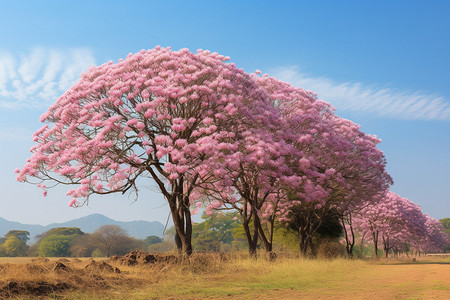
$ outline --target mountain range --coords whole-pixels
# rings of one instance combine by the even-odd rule
[[[41,225],[37,225],[23,224],[18,222],[10,221],[0,217],[0,237],[7,233],[10,230],[25,230],[30,232],[30,240],[32,244],[35,240],[35,236],[57,227],[78,227],[82,231],[86,233],[93,233],[95,230],[104,225],[117,225],[125,229],[130,236],[140,239],[144,239],[148,236],[155,235],[163,238],[164,225],[157,221],[150,222],[148,221],[131,221],[127,222],[114,220],[100,214],[91,214],[91,215],[61,223],[53,223],[45,226]]]

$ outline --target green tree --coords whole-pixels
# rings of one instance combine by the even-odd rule
[[[450,218],[444,218],[439,220],[442,224],[446,233],[450,234]]]
[[[37,238],[40,240],[45,237],[51,235],[66,235],[70,236],[74,235],[79,236],[77,235],[81,235],[85,234],[79,229],[81,228],[73,227],[57,227],[49,230],[48,231],[43,233],[44,234],[37,235]]]
[[[162,243],[164,240],[161,238],[157,236],[154,235],[150,236],[149,236],[145,239],[144,240],[145,245],[148,246],[159,243]]]
[[[16,236],[12,235],[13,236],[9,236],[6,240],[5,243],[0,246],[2,249],[5,256],[13,257],[18,256],[24,256],[27,250],[27,245],[17,238]]]
[[[443,247],[444,252],[449,253],[450,251],[450,218],[444,218],[439,220],[442,224],[444,228],[445,233],[447,233],[448,239],[449,242]]]
[[[30,238],[30,234],[28,231],[20,230],[10,230],[9,232],[5,234],[5,238],[7,238],[11,236],[14,236],[18,238],[21,242],[26,243]]]
[[[174,236],[168,236],[160,243],[153,244],[148,246],[146,249],[147,251],[152,252],[161,253],[165,253],[173,251],[176,249],[176,245],[174,240]]]
[[[243,226],[239,226],[237,227],[232,229],[233,240],[232,245],[232,249],[236,251],[240,251],[243,250],[248,249],[248,242],[245,230]],[[248,227],[249,225],[250,232],[253,232],[253,223],[249,223]],[[259,249],[260,245],[260,241],[255,248]],[[240,225],[241,223],[239,216],[237,221]]]
[[[73,236],[63,235],[50,235],[42,239],[39,245],[38,251],[39,255],[49,257],[66,257],[71,255],[69,251],[70,247],[70,243],[73,239]]]
[[[22,256],[26,255],[27,251],[28,251],[29,247],[26,243],[29,239],[29,235],[30,235],[28,231],[18,230],[11,230],[4,236],[6,237],[2,238],[4,242],[0,246],[0,256],[8,256],[12,257],[17,256]]]
[[[106,255],[103,251],[97,248],[93,251],[92,250],[91,257],[105,257]]]
[[[234,239],[233,234],[233,230],[238,227],[242,227],[236,219],[238,215],[237,212],[229,212],[225,213],[219,212],[215,212],[209,216],[204,212],[201,218],[205,220],[200,223],[195,223],[193,226],[193,245],[194,249],[202,251],[229,251],[232,247],[232,243]]]
[[[37,252],[40,256],[57,257],[63,257],[71,255],[70,250],[73,241],[78,237],[84,234],[79,228],[73,227],[57,227],[59,228],[54,228],[38,236],[39,239],[37,247]]]
[[[274,226],[273,245],[273,251],[275,252],[298,251],[298,239],[297,232],[289,227],[275,220],[273,226]],[[232,230],[234,240],[233,241],[232,246],[233,250],[239,251],[247,249],[248,245],[245,233],[243,226],[239,226]],[[253,229],[253,225],[249,223],[251,231]],[[257,246],[258,250],[261,245],[260,241]],[[266,226],[263,222],[262,227]]]
[[[274,252],[283,252],[290,251],[294,252],[298,251],[298,237],[297,233],[289,227],[275,220],[274,225],[273,249]]]

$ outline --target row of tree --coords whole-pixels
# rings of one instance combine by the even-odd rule
[[[381,243],[386,257],[391,253],[395,255],[404,252],[414,251],[416,253],[443,252],[450,242],[450,235],[444,229],[445,219],[441,222],[432,218],[427,215],[422,213],[420,206],[392,192],[388,192],[386,196],[381,198],[379,201],[366,205],[356,212],[348,214],[344,224],[347,250],[350,256],[352,256],[352,250],[357,239],[359,239],[361,245],[368,241],[373,245],[376,256],[379,251],[376,251]],[[354,235],[356,231],[358,238]]]
[[[26,243],[30,240],[29,232],[21,230],[10,230],[0,241],[0,256],[7,256],[11,257],[20,256],[73,257],[95,257],[117,255],[123,255],[133,250],[143,250],[151,252],[165,252],[172,251],[175,247],[174,239],[175,231],[174,227],[167,230],[165,239],[155,236],[149,236],[143,240],[136,239],[129,236],[124,229],[116,225],[106,225],[101,227],[92,234],[84,233],[78,228],[64,227],[54,228],[40,235],[36,236],[37,242],[30,246]],[[242,251],[248,248],[244,230],[238,212],[215,212],[209,215],[204,212],[202,216],[203,222],[193,223],[193,247],[196,251],[207,252],[221,252]],[[345,229],[336,215],[329,214],[314,234],[310,246],[310,254],[330,256],[343,255],[346,242],[348,248],[348,241],[344,236],[353,231],[354,241],[358,241],[357,256],[373,253],[377,257],[379,250],[373,240],[373,235],[368,236],[359,222],[355,219],[351,228],[348,224]],[[297,229],[295,224],[286,225],[276,222],[274,230],[276,234],[273,243],[276,251],[294,251],[298,248],[297,235]],[[396,239],[391,239],[392,244],[386,244],[390,236],[387,236],[385,231],[379,231],[385,253],[392,249],[394,253],[404,252],[407,254],[417,250],[414,244],[405,243],[405,239],[398,245]],[[440,225],[433,226],[444,226],[446,234],[450,234],[450,218],[440,220]],[[450,253],[450,241],[443,247],[437,248],[435,243],[430,251],[443,250]],[[389,223],[392,227],[389,232],[394,232],[397,228],[394,223]],[[257,248],[263,247],[259,242]],[[372,251],[368,247],[371,243]],[[330,249],[330,244],[335,247]],[[352,248],[351,254],[355,253]]]
[[[71,256],[80,257],[99,256],[124,255],[130,251],[138,249],[145,250],[152,250],[150,246],[157,244],[162,244],[163,240],[157,236],[150,236],[143,240],[136,239],[128,235],[124,229],[116,225],[104,225],[99,228],[92,234],[82,232],[79,228],[73,227],[62,227],[54,228],[42,234],[36,236],[37,242],[30,246],[26,243],[30,240],[29,232],[21,230],[11,230],[2,238],[0,238],[0,256],[7,256],[11,257],[18,256],[70,257]]]
[[[192,216],[202,208],[210,215],[215,210],[234,210],[238,212],[250,255],[256,255],[260,243],[267,252],[272,252],[276,222],[286,224],[297,230],[299,249],[304,256],[312,246],[314,235],[328,219],[336,217],[348,227],[355,216],[364,216],[364,209],[376,207],[390,196],[389,188],[393,181],[387,172],[384,154],[376,147],[380,140],[361,131],[359,126],[334,114],[334,109],[329,103],[319,100],[315,94],[265,75],[249,74],[227,62],[227,57],[201,50],[194,54],[185,49],[173,51],[169,48],[157,48],[131,55],[115,64],[111,62],[91,69],[72,87],[57,100],[40,119],[47,124],[34,134],[35,145],[31,150],[33,154],[21,170],[16,169],[18,181],[38,180],[35,183],[47,193],[46,181],[75,186],[66,193],[72,198],[68,205],[77,206],[87,203],[91,194],[127,193],[133,191],[137,194],[139,178],[151,177],[168,202],[175,230],[175,242],[180,253],[191,255],[193,231]],[[372,227],[371,234],[379,230]],[[219,240],[227,237],[217,235]]]
[[[422,214],[417,206],[403,198],[403,205],[409,205],[409,209],[401,206],[402,202],[396,205],[390,204],[410,215],[409,217],[399,217],[396,211],[389,213],[383,209],[370,213],[363,212],[354,216],[352,222],[344,222],[336,212],[330,211],[322,219],[321,224],[313,234],[308,246],[307,253],[312,256],[323,255],[333,256],[346,254],[352,258],[355,254],[359,257],[370,255],[378,256],[381,249],[387,258],[389,253],[393,255],[406,254],[405,255],[435,252],[450,252],[450,218],[437,221]],[[219,252],[240,251],[246,248],[246,239],[242,224],[237,212],[215,212],[208,216],[205,212],[202,216],[203,222],[193,224],[193,248],[198,251],[214,251]],[[287,223],[275,222],[274,227],[275,234],[273,243],[275,251],[292,251],[298,248],[298,222],[294,219]],[[256,248],[263,247],[261,241]],[[332,251],[328,253],[320,253],[324,250]],[[325,249],[331,244],[333,249]],[[355,243],[357,243],[358,248],[354,249]]]

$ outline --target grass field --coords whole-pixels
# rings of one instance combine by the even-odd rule
[[[147,265],[127,266],[110,261],[106,262],[112,266],[120,269],[120,273],[111,270],[87,266],[95,266],[90,259],[70,259],[62,261],[68,268],[62,269],[55,268],[58,259],[31,261],[31,258],[0,258],[0,298],[9,298],[28,299],[34,297],[57,299],[240,299],[437,299],[450,299],[450,258],[421,258],[414,262],[410,260],[348,260],[344,259],[326,260],[306,260],[295,258],[280,258],[273,262],[262,259],[255,260],[236,256],[225,258],[211,254],[199,254],[184,262],[156,263]]]

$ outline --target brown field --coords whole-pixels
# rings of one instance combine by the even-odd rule
[[[98,259],[93,263],[91,258],[50,258],[0,258],[0,298],[27,299],[210,299],[400,299],[450,299],[450,257],[432,257],[418,258],[416,262],[408,259],[400,260],[349,260],[345,259],[323,260],[306,260],[294,257],[283,257],[271,262],[262,258],[257,260],[249,259],[242,255],[197,254],[181,262],[173,256],[165,256],[156,257],[156,262],[146,264],[142,262],[133,266],[127,265],[118,260]]]

